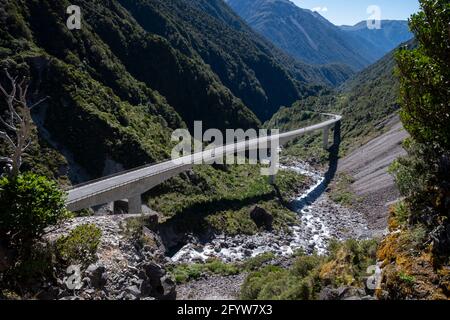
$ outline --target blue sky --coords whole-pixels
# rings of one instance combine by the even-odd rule
[[[419,9],[419,4],[418,0],[291,0],[300,7],[310,9],[316,9],[320,14],[333,23],[337,25],[353,25],[360,21],[367,20],[370,15],[367,12],[367,8],[372,5],[377,5],[381,10],[381,19],[386,19],[405,20],[413,13],[417,12]]]

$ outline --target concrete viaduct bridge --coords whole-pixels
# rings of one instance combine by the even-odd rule
[[[75,186],[68,191],[68,196],[66,202],[67,208],[72,211],[76,211],[119,201],[124,199],[128,199],[128,213],[133,214],[140,214],[142,211],[142,204],[141,195],[146,192],[165,181],[185,171],[191,170],[196,163],[211,163],[216,159],[248,150],[254,150],[263,147],[268,148],[273,140],[278,139],[280,146],[284,145],[294,139],[305,134],[319,130],[323,130],[323,145],[326,150],[329,146],[329,133],[332,128],[341,121],[342,117],[338,115],[328,114],[323,114],[331,118],[318,124],[280,134],[257,138],[222,146],[180,158],[176,161],[170,160],[156,164],[152,164]]]

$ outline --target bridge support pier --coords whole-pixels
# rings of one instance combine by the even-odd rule
[[[142,204],[141,195],[138,195],[128,199],[128,214],[141,214],[142,212]]]
[[[69,210],[76,211],[110,202],[128,199],[128,209],[125,205],[125,201],[121,204],[123,209],[127,209],[130,214],[142,214],[142,202],[141,195],[163,182],[180,173],[191,169],[194,165],[193,160],[206,156],[209,159],[223,157],[248,150],[260,150],[268,149],[272,152],[265,154],[259,153],[258,159],[266,165],[268,159],[270,164],[269,172],[263,171],[263,175],[268,175],[271,184],[275,184],[278,168],[274,165],[279,163],[278,147],[287,143],[292,140],[309,132],[323,130],[323,147],[333,153],[338,149],[341,141],[340,132],[341,116],[329,114],[322,114],[332,117],[333,119],[311,126],[279,134],[277,131],[269,136],[250,140],[244,143],[235,143],[230,147],[226,145],[217,147],[212,156],[209,149],[207,154],[203,153],[193,157],[186,157],[192,161],[179,163],[168,161],[155,165],[137,168],[132,171],[115,176],[108,177],[103,180],[93,181],[87,184],[79,185],[68,191],[68,197],[65,204]],[[330,150],[329,143],[330,131],[334,126],[334,146]],[[216,150],[220,155],[215,155]]]
[[[277,166],[279,161],[276,159],[278,156],[277,151],[272,151],[274,150],[270,149],[268,151],[270,155],[269,156],[269,174],[270,172],[269,178],[269,182],[271,185],[275,185],[276,181],[276,170],[275,166]]]
[[[323,133],[323,148],[326,150],[328,150],[329,146],[329,135],[330,127],[325,127]]]
[[[276,175],[270,175],[269,178],[269,182],[271,185],[275,185],[276,181]]]

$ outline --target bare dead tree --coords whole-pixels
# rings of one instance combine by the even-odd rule
[[[7,105],[7,109],[4,115],[0,116],[0,138],[6,141],[9,150],[11,150],[10,154],[5,157],[0,157],[0,162],[6,163],[4,170],[10,177],[14,177],[18,175],[22,162],[22,157],[32,142],[32,125],[31,110],[48,98],[44,98],[29,106],[26,99],[28,89],[28,85],[23,77],[20,82],[16,82],[18,77],[12,77],[6,68],[4,71],[11,84],[11,90],[9,93],[0,83],[0,91],[3,95]]]

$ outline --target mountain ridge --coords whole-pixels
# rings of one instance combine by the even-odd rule
[[[349,65],[355,70],[361,70],[380,58],[400,43],[410,39],[410,33],[404,33],[408,27],[406,21],[400,22],[401,28],[395,31],[402,36],[395,38],[395,45],[390,44],[383,47],[382,43],[394,32],[377,31],[375,36],[366,28],[367,32],[344,26],[340,27],[336,26],[317,13],[307,9],[302,9],[289,0],[227,0],[228,4],[251,26],[257,31],[268,38],[276,45],[293,56],[308,63],[324,64],[329,63],[343,63]],[[369,40],[365,38],[368,34],[372,37]],[[385,37],[376,38],[380,34]]]
[[[397,102],[398,96],[399,82],[394,73],[395,64],[394,53],[400,47],[414,48],[416,43],[412,40],[399,46],[374,64],[361,71],[334,90],[324,90],[317,95],[306,98],[295,103],[290,107],[281,109],[264,125],[269,128],[281,128],[285,130],[290,130],[301,126],[301,120],[311,118],[311,112],[314,114],[318,112],[342,114],[343,118],[341,126],[341,155],[344,156],[384,133],[392,127],[393,117],[398,120],[397,114],[399,107]],[[301,141],[301,155],[309,158],[315,162],[321,155],[320,146],[321,136],[317,135],[314,139],[306,139]],[[313,151],[308,151],[309,147]]]
[[[260,126],[260,119],[268,118],[282,105],[289,105],[300,97],[312,94],[324,86],[331,85],[325,76],[332,78],[335,85],[347,78],[351,72],[344,67],[318,67],[302,64],[282,53],[272,53],[272,45],[254,32],[227,6],[220,0],[208,1],[204,0],[146,1],[111,0],[107,2],[81,0],[77,3],[82,9],[82,30],[69,30],[66,25],[68,1],[1,1],[0,18],[0,50],[1,68],[7,67],[11,73],[30,78],[34,97],[49,96],[45,104],[33,116],[37,125],[34,148],[25,159],[25,168],[32,168],[45,175],[77,182],[168,158],[170,153],[170,130],[191,126],[195,120],[203,120],[205,128],[254,128]],[[143,12],[152,18],[149,24],[138,14]],[[87,171],[82,179],[75,171]],[[0,111],[7,107],[0,101]],[[217,39],[217,35],[224,35],[224,40]],[[2,85],[8,85],[2,76]],[[245,45],[240,47],[243,38]]]

